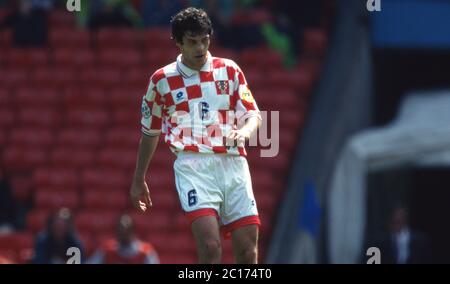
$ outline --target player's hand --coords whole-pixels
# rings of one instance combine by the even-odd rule
[[[238,129],[240,130],[232,129],[226,137],[226,146],[235,146],[244,144],[246,140],[248,140],[250,137],[251,133],[245,129]]]
[[[130,190],[130,195],[133,206],[141,212],[144,212],[152,206],[152,202],[150,197],[150,193],[147,185],[145,181],[144,180],[140,181],[134,179]]]

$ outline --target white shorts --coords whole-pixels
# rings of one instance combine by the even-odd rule
[[[207,154],[179,152],[176,160],[174,164],[175,180],[177,190],[182,208],[186,213],[191,223],[199,217],[212,215],[217,217],[220,223],[222,232],[226,238],[230,238],[230,233],[237,228],[252,224],[260,225],[257,207],[253,192],[249,169],[246,158],[241,156],[233,156],[217,154]]]

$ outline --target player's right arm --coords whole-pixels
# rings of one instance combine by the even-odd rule
[[[158,144],[159,136],[148,136],[143,134],[140,140],[137,160],[136,167],[130,191],[130,196],[134,207],[143,212],[153,205],[152,203],[149,190],[145,180],[145,176],[151,159],[155,151]]]
[[[141,110],[142,114],[141,124],[143,133],[139,145],[136,167],[130,191],[130,195],[133,206],[142,212],[146,211],[152,204],[148,187],[145,181],[145,177],[151,160],[158,144],[159,136],[161,132],[162,124],[162,110],[163,104],[161,96],[157,89],[157,82],[154,75],[151,79],[145,96],[143,97]]]

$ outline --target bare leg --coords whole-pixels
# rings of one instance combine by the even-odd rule
[[[219,225],[216,217],[212,216],[205,216],[197,219],[193,222],[191,227],[197,246],[198,258],[199,264],[219,264],[221,261],[221,256],[222,252],[220,236]]]
[[[237,229],[232,232],[232,242],[234,254],[237,264],[257,264],[258,260],[258,225],[249,225],[241,228]]]

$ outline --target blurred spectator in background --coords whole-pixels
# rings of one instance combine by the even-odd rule
[[[183,6],[180,0],[146,0],[143,4],[143,13],[144,23],[146,27],[159,26],[169,26],[170,22],[170,18],[180,10]]]
[[[13,43],[15,47],[44,47],[47,43],[48,34],[47,19],[47,15],[45,9],[46,5],[39,5],[40,1],[22,0],[15,3],[11,14],[7,16],[3,23],[1,23],[2,28],[11,28],[13,32]],[[52,6],[48,6],[49,9]],[[44,1],[43,3],[48,1]]]
[[[382,239],[379,246],[381,253],[381,263],[388,264],[415,264],[430,263],[431,260],[430,245],[425,235],[410,228],[408,221],[408,212],[405,207],[401,206],[395,207],[390,216],[389,225],[390,233]]]
[[[207,12],[211,19],[214,24],[214,31],[219,43],[223,46],[233,47],[232,42],[237,40],[235,39],[232,33],[232,22],[236,7],[236,1],[218,0],[190,0],[190,6],[203,8]]]
[[[134,235],[133,222],[129,215],[122,215],[119,219],[117,226],[117,234],[116,239],[107,239],[94,254],[89,261],[89,263],[96,264],[158,264],[160,263],[158,255],[156,251],[150,243],[141,241]]]
[[[134,8],[135,7],[125,0],[105,0],[102,5],[95,9],[91,5],[92,11],[89,20],[89,27],[93,30],[106,27],[142,27],[142,21],[138,13]]]
[[[3,169],[0,166],[0,234],[10,232],[14,230],[15,224],[15,220],[16,204],[13,198],[9,181]]]
[[[35,253],[33,263],[40,264],[61,264],[66,263],[68,256],[66,255],[68,248],[73,247],[80,249],[81,253],[81,259],[83,260],[84,253],[83,246],[75,231],[71,211],[66,208],[61,208],[55,215],[51,215],[48,220],[46,229],[37,236],[35,244]]]

